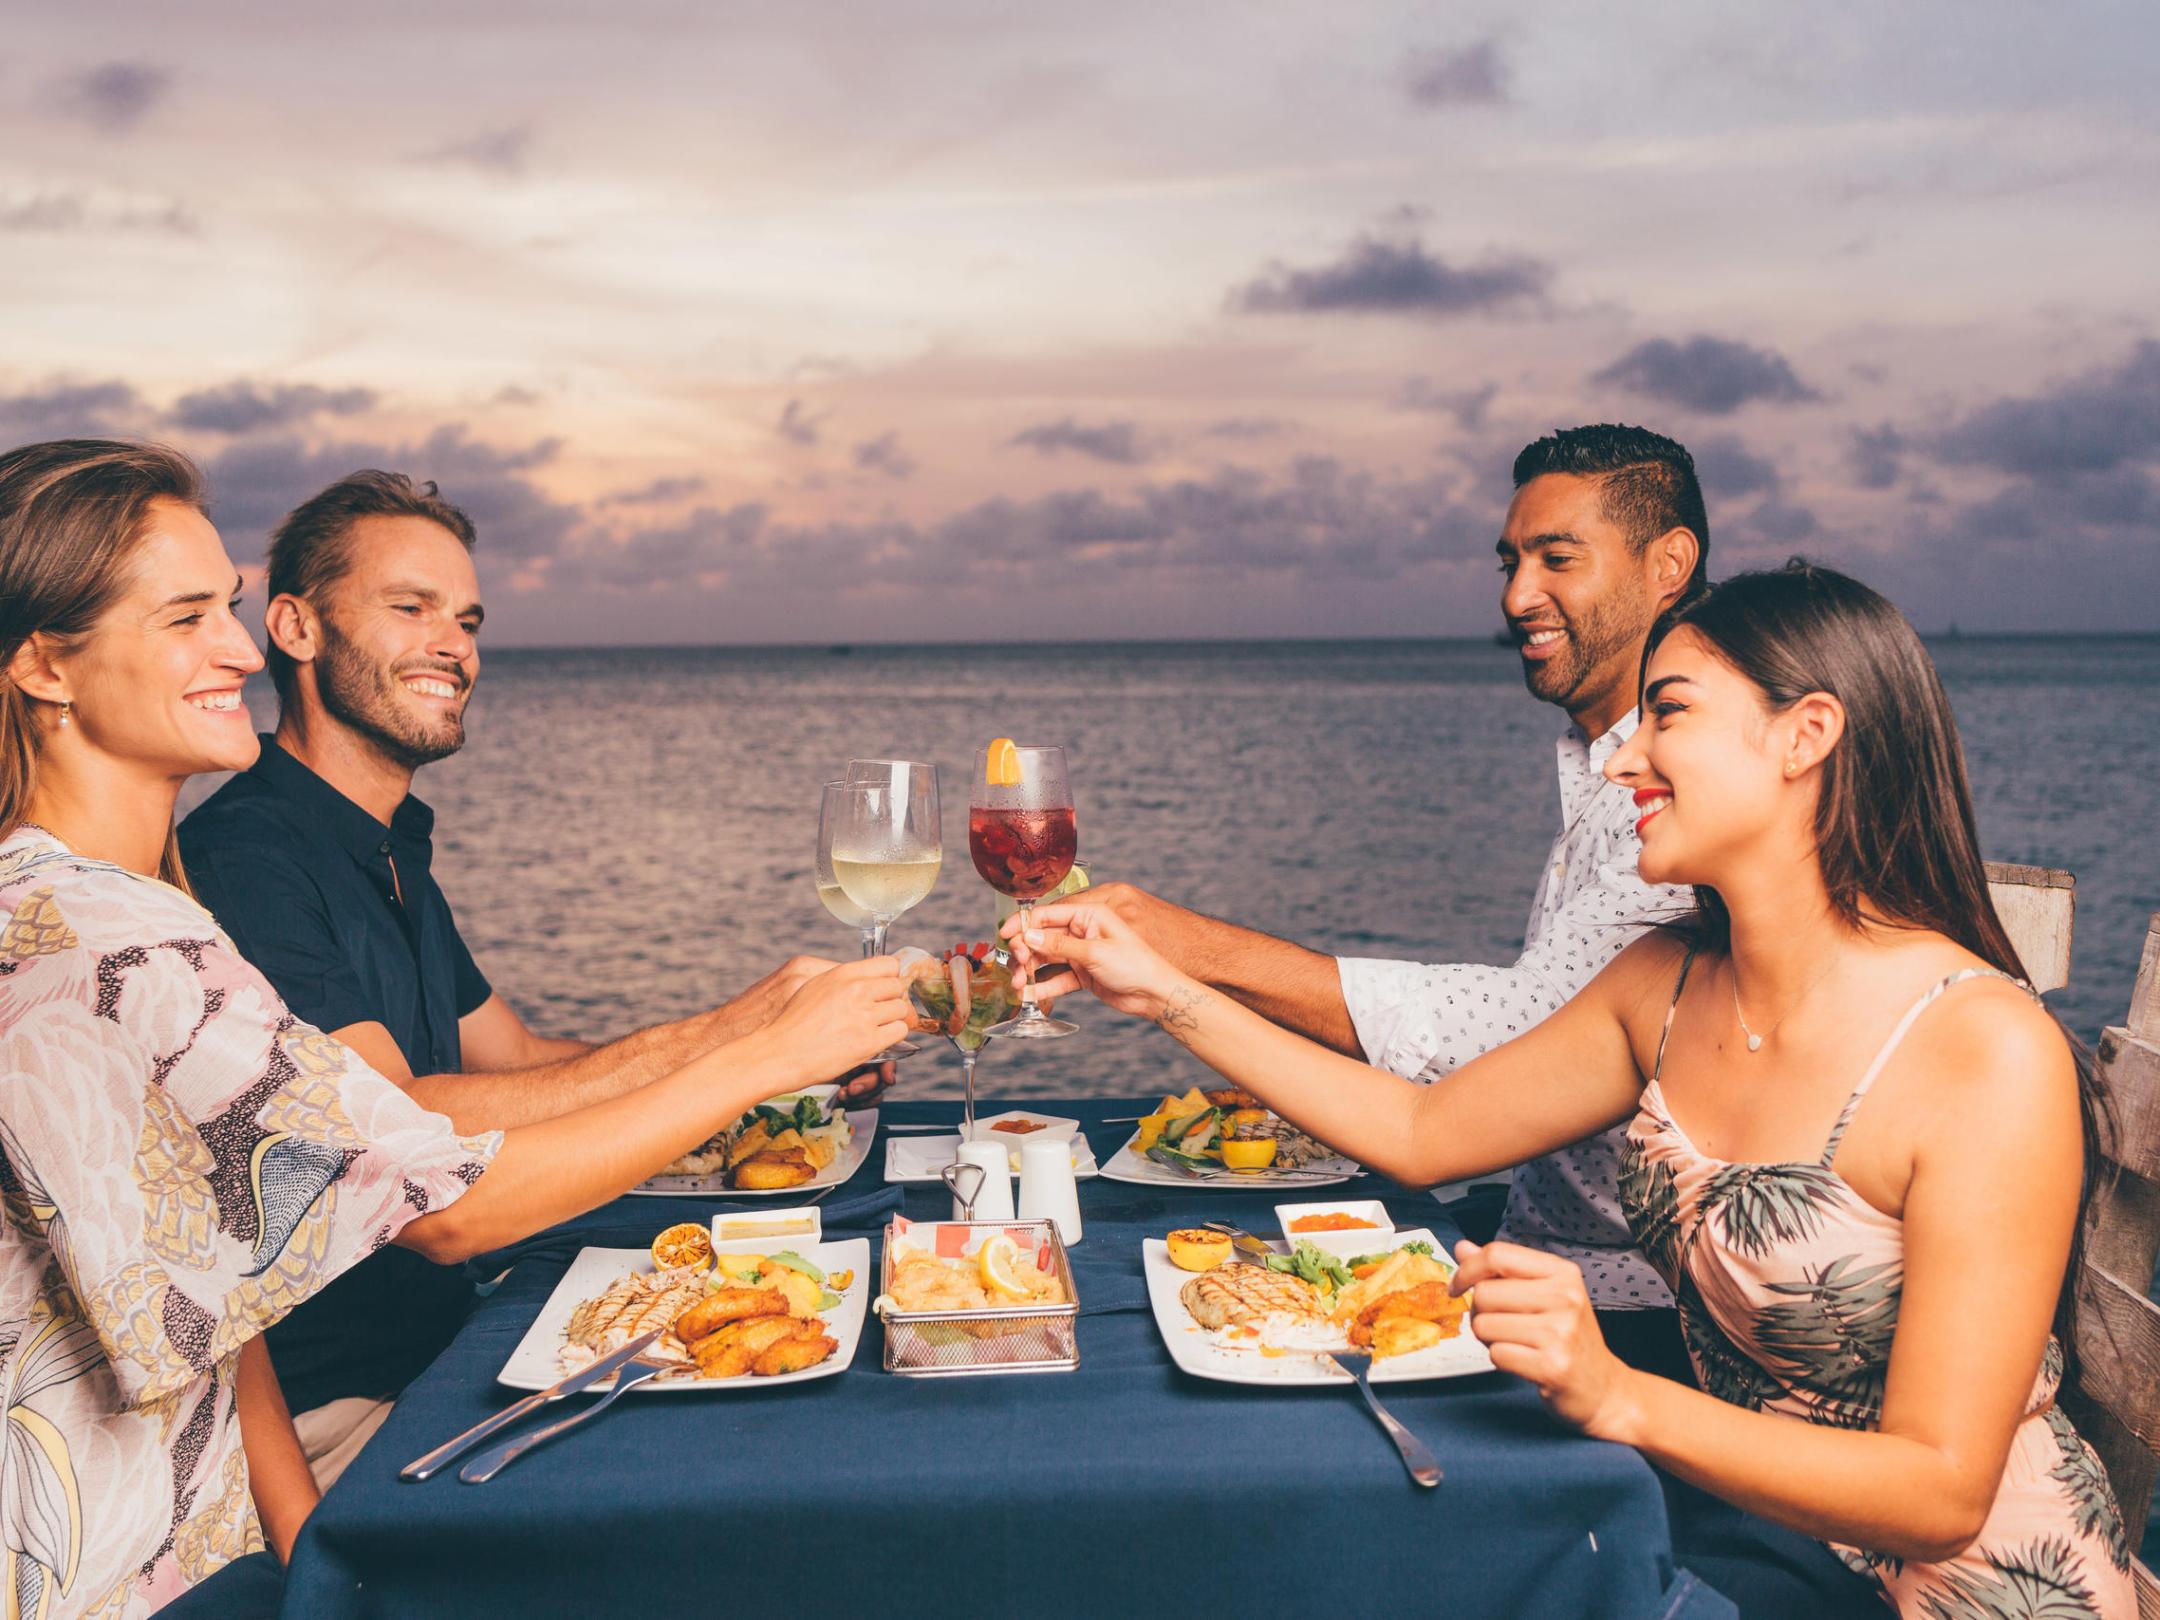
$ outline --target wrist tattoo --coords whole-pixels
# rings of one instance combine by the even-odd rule
[[[1205,993],[1197,988],[1184,988],[1173,993],[1156,1019],[1158,1026],[1175,1038],[1181,1040],[1198,1028],[1197,1012],[1205,998]]]

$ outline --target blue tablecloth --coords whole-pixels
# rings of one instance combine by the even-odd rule
[[[1080,1184],[1086,1239],[1072,1253],[1082,1310],[1076,1373],[920,1380],[884,1374],[874,1319],[846,1375],[803,1385],[626,1400],[598,1422],[475,1487],[447,1472],[422,1485],[400,1483],[396,1469],[513,1398],[494,1378],[579,1247],[641,1246],[670,1221],[709,1216],[713,1201],[624,1199],[519,1247],[515,1266],[320,1505],[298,1544],[283,1612],[288,1616],[706,1613],[867,1610],[893,1615],[1415,1613],[1710,1620],[1733,1609],[1674,1563],[1656,1476],[1632,1450],[1581,1438],[1549,1418],[1530,1389],[1502,1375],[1385,1387],[1384,1400],[1431,1448],[1447,1474],[1438,1490],[1418,1489],[1353,1391],[1250,1388],[1192,1379],[1173,1367],[1148,1310],[1139,1241],[1208,1217],[1270,1230],[1271,1194],[1140,1187],[1097,1178]],[[876,1235],[904,1192],[882,1185],[882,1142],[855,1180],[824,1200],[828,1236]],[[1099,1121],[1143,1111],[1132,1104],[1058,1102],[1053,1110],[1084,1119],[1098,1158],[1108,1159],[1132,1128]],[[1448,1228],[1436,1202],[1367,1177],[1342,1193],[1386,1197],[1400,1224]],[[888,1123],[952,1120],[955,1103],[887,1103]],[[905,1213],[923,1219],[947,1212],[942,1187],[905,1188]]]

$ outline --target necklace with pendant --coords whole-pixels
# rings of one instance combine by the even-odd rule
[[[1745,1037],[1746,1049],[1750,1054],[1759,1052],[1766,1040],[1772,1036],[1823,980],[1835,964],[1834,960],[1822,969],[1804,988],[1785,1013],[1763,1033],[1757,1034],[1750,1029],[1741,1010],[1737,992],[1737,971],[1733,971],[1731,977],[1732,1000],[1735,1014]]]

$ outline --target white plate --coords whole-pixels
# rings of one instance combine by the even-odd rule
[[[953,1163],[962,1140],[958,1132],[948,1135],[914,1136],[888,1135],[883,1179],[889,1183],[937,1182],[941,1169]],[[1072,1161],[1076,1179],[1090,1179],[1102,1173],[1086,1138],[1080,1135],[1072,1142]]]
[[[1181,1270],[1170,1261],[1163,1240],[1144,1239],[1144,1269],[1155,1320],[1174,1362],[1181,1370],[1198,1377],[1234,1383],[1260,1385],[1317,1386],[1348,1382],[1351,1376],[1322,1355],[1288,1354],[1266,1357],[1256,1348],[1228,1348],[1193,1321],[1178,1295],[1195,1274]],[[1458,1336],[1423,1351],[1373,1361],[1369,1380],[1375,1384],[1440,1379],[1491,1371],[1494,1367],[1485,1345],[1470,1333],[1466,1322]],[[1418,1229],[1396,1232],[1380,1241],[1389,1250],[1415,1240],[1430,1242],[1439,1257],[1445,1252],[1431,1231]]]
[[[1101,1174],[1107,1179],[1130,1183],[1199,1189],[1220,1188],[1247,1191],[1273,1188],[1288,1193],[1350,1181],[1363,1172],[1354,1161],[1335,1155],[1323,1156],[1300,1169],[1312,1173],[1286,1177],[1266,1171],[1239,1172],[1224,1170],[1211,1179],[1188,1179],[1169,1167],[1148,1159],[1137,1151],[1137,1131],[1102,1167]]]
[[[631,1273],[649,1274],[653,1269],[648,1251],[611,1248],[585,1248],[578,1254],[498,1375],[498,1382],[513,1388],[541,1391],[565,1377],[558,1356],[567,1324],[577,1306]],[[802,1371],[770,1377],[653,1379],[633,1387],[632,1395],[760,1389],[834,1376],[849,1367],[861,1336],[868,1299],[875,1290],[875,1279],[869,1273],[870,1241],[860,1238],[795,1249],[829,1274],[849,1269],[855,1273],[838,1306],[823,1315],[828,1331],[839,1347],[824,1362]],[[590,1387],[601,1391],[611,1386],[611,1378]]]
[[[738,1189],[727,1186],[725,1171],[700,1174],[656,1175],[628,1190],[634,1195],[679,1197],[684,1196],[708,1196],[732,1198],[759,1198],[811,1192],[847,1181],[866,1162],[876,1130],[878,1109],[845,1110],[852,1131],[850,1142],[834,1162],[809,1180],[783,1189]]]

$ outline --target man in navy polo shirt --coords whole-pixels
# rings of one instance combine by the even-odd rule
[[[465,946],[430,868],[433,813],[409,792],[415,771],[463,745],[465,707],[477,674],[481,610],[470,519],[435,490],[395,474],[364,470],[338,482],[291,513],[273,536],[269,554],[268,663],[282,700],[279,724],[253,767],[237,775],[180,824],[183,861],[198,895],[296,1014],[337,1037],[465,1133],[532,1123],[636,1088],[770,1019],[804,981],[831,964],[797,957],[724,1007],[599,1046],[536,1035],[491,987]],[[467,1276],[394,1246],[372,1256],[270,1330],[266,1340],[319,1483],[327,1486],[387,1413],[390,1399],[453,1338],[474,1300]]]

